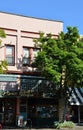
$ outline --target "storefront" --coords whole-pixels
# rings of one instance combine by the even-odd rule
[[[70,107],[69,112],[69,113],[71,117],[71,120],[77,123],[83,123],[83,88],[81,87],[75,88],[77,87],[72,87],[74,88],[69,88],[69,91],[72,91],[71,95],[69,99],[69,109]]]
[[[24,98],[21,97],[20,102],[20,116],[21,114],[26,122],[27,119],[27,122],[29,118],[32,122],[33,127],[52,127],[54,122],[58,120],[58,108],[57,103],[54,99],[38,98],[33,97],[27,98],[27,101],[24,96]]]
[[[30,119],[33,127],[52,127],[54,122],[58,120],[58,104],[56,100],[52,97],[52,92],[51,94],[50,87],[52,91],[54,90],[54,86],[53,86],[47,81],[44,78],[35,76],[31,76],[15,75],[0,75],[1,76],[0,81],[0,89],[1,93],[0,104],[0,122],[1,122],[5,125],[18,125],[18,120],[19,116],[22,117],[23,117],[23,121],[28,121],[28,119]]]
[[[17,100],[15,96],[14,97],[14,93],[16,93],[18,91],[17,82],[17,76],[12,75],[0,74],[0,122],[5,125],[5,124],[8,125],[15,125],[16,115],[15,117],[16,113],[16,106]],[[10,93],[13,94],[13,95],[10,96]]]
[[[56,100],[57,99],[52,98],[53,93],[55,86],[49,83],[46,79],[42,77],[32,76],[21,76],[20,84],[21,88],[20,90],[21,100],[20,104],[21,106],[20,110],[20,114],[23,115],[23,116],[26,121],[26,117],[27,119],[31,119],[32,123],[33,126],[36,127],[43,127],[47,126],[45,127],[53,126],[53,123],[58,120],[58,104]],[[26,97],[24,97],[25,98],[28,100],[23,99],[23,95],[23,91],[25,93]],[[24,107],[24,111],[23,109]]]
[[[32,122],[33,127],[52,127],[54,122],[58,120],[58,106],[56,100],[47,98],[40,98],[36,97],[38,98],[32,97],[27,98],[25,97],[20,97],[19,99],[20,103],[19,108],[19,112],[17,115],[17,104],[18,106],[17,98],[12,98],[13,97],[9,98],[4,98],[0,99],[0,122],[2,122],[2,124],[6,125],[10,125],[10,126],[14,125],[18,125],[18,119],[16,119],[20,116],[23,116],[23,121],[28,121],[29,118]]]
[[[47,80],[41,77],[34,76],[18,75],[0,75],[0,122],[1,122],[5,125],[18,125],[18,118],[19,116],[23,117],[23,121],[28,121],[28,119],[30,119],[33,127],[52,127],[54,122],[57,121],[58,121],[58,103],[56,99],[54,98],[53,97],[53,93],[55,88],[54,84],[50,84]],[[72,92],[72,93],[69,100],[69,106],[68,111],[72,121],[80,123],[83,122],[83,88],[75,88]]]

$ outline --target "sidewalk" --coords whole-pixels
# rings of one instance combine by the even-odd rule
[[[56,128],[13,128],[13,127],[10,127],[8,128],[7,126],[6,128],[2,128],[2,130],[60,130],[60,129],[56,129]],[[67,128],[65,130],[83,130],[83,123],[82,124],[75,124],[75,127],[73,129]],[[62,129],[61,129],[62,130]],[[63,130],[64,130],[64,129]]]
[[[32,129],[22,128],[14,128],[16,129],[10,128],[5,129],[7,128],[1,130],[60,130],[58,129],[52,128],[54,129],[50,128],[41,128],[43,129],[39,128],[37,129],[31,128]],[[68,128],[70,129],[66,128],[65,130],[83,130],[83,126],[77,126],[76,124],[75,128],[72,129]]]

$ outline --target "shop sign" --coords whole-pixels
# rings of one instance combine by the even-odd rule
[[[5,91],[17,91],[18,90],[17,83],[15,82],[0,82],[0,90]]]

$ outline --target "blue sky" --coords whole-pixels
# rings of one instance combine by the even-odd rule
[[[5,12],[16,14],[27,16],[39,18],[54,20],[63,21],[64,23],[64,31],[66,32],[67,25],[68,26],[76,26],[78,29],[80,34],[82,35],[83,33],[83,0],[0,0],[0,11]]]

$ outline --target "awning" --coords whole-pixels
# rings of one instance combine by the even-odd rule
[[[81,87],[76,88],[78,87],[72,87],[74,88],[69,88],[69,90],[71,93],[69,100],[70,105],[79,105],[77,106],[82,105],[83,105],[83,88]]]

